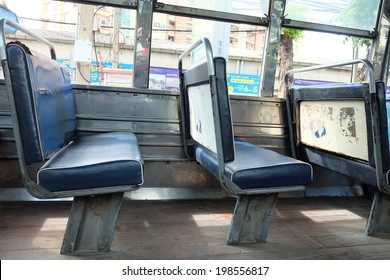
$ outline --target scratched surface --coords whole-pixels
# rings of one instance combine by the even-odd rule
[[[307,145],[340,154],[368,161],[367,131],[366,120],[366,114],[363,101],[357,100],[339,101],[341,100],[325,100],[319,101],[303,101],[300,103],[299,130],[301,142]]]

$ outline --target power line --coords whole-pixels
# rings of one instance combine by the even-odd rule
[[[52,21],[53,20],[43,19],[38,19],[23,17],[17,17],[20,19],[35,21],[43,22],[48,23],[62,24],[67,25],[76,25],[76,23],[68,22]]]
[[[71,25],[75,26],[76,24],[77,23],[68,22],[56,21],[45,19],[37,19],[25,17],[19,17],[19,19],[20,19],[43,22],[48,23],[60,24],[67,25]],[[152,29],[153,32],[192,32],[192,30],[184,29]],[[233,30],[229,31],[232,33],[251,32],[263,32],[265,31],[263,29],[251,30],[242,29],[244,30]],[[135,30],[135,28],[129,27],[120,27],[120,29],[127,30]],[[102,25],[100,28],[105,28],[110,29],[114,27],[110,26]]]

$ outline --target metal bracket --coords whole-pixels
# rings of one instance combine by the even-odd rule
[[[133,7],[137,7],[138,3],[138,0],[125,0],[124,3],[124,5],[127,5]]]

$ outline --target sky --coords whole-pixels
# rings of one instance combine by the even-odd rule
[[[42,0],[0,0],[0,2],[5,1],[5,4],[6,2],[8,8],[16,14],[19,18],[19,22],[20,24],[35,28],[40,26],[40,23],[36,21],[27,21],[21,18],[29,18],[38,19],[42,18]]]
[[[42,0],[5,0],[5,2],[10,10],[11,10],[15,13],[20,17],[27,17],[36,18],[40,17],[42,2]]]

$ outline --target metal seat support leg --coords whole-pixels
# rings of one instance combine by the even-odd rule
[[[378,191],[375,196],[373,201],[370,213],[366,227],[365,232],[368,236],[374,235],[377,233],[390,233],[390,196],[379,191]]]
[[[227,239],[227,244],[254,243],[265,242],[267,238],[278,195],[276,192],[271,194],[251,195],[242,195],[237,198],[236,204]]]
[[[73,202],[70,216],[68,222],[61,250],[61,254],[68,255],[77,255],[100,254],[107,253],[110,249],[121,204],[123,196],[123,192],[118,193],[104,194],[100,195],[75,197]]]

